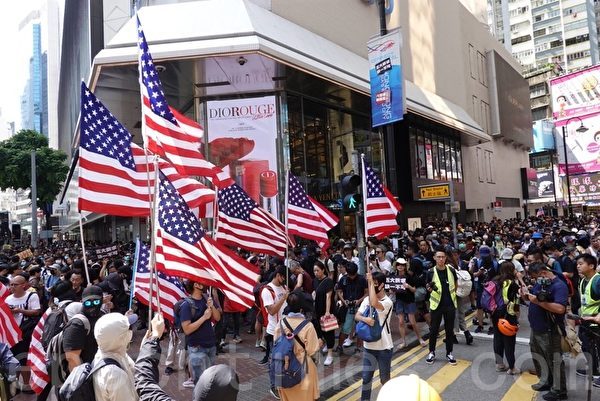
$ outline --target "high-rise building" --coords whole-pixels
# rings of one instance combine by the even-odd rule
[[[536,70],[551,64],[559,64],[566,73],[599,63],[598,39],[594,0],[488,0],[488,21],[492,34],[497,37],[521,64],[526,72]]]
[[[39,22],[35,22],[30,25],[27,22],[24,29],[31,25],[32,33],[32,54],[29,60],[29,78],[23,92],[21,99],[21,127],[24,129],[31,129],[41,133],[47,136],[47,116],[48,112],[47,97],[47,57],[42,53],[41,46],[41,26]]]

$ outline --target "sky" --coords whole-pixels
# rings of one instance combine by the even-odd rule
[[[0,107],[2,111],[2,120],[7,121],[15,121],[18,130],[20,123],[20,97],[29,74],[28,61],[32,51],[31,39],[32,35],[28,29],[27,34],[18,31],[18,24],[27,14],[29,10],[36,8],[40,1],[36,0],[23,0],[14,2],[2,2],[0,6],[0,50],[3,62],[0,62]]]

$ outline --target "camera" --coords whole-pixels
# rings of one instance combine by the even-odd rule
[[[246,64],[247,63],[247,59],[245,57],[241,56],[237,59],[239,65],[242,66]]]
[[[550,299],[550,294],[548,290],[552,282],[553,281],[548,278],[542,278],[542,277],[537,279],[537,283],[540,284],[541,288],[540,292],[537,295],[537,297],[538,301],[543,302],[548,302]]]
[[[376,260],[376,255],[374,254],[370,254],[369,256],[369,260],[372,261]]]
[[[429,284],[428,282],[428,287],[431,288],[432,291],[436,291],[436,292],[438,291],[437,284],[436,286],[435,282],[430,282]]]

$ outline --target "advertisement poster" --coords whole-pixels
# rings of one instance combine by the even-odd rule
[[[553,170],[548,169],[546,170],[536,170],[537,182],[537,188],[538,192],[537,197],[540,198],[554,197],[554,183]]]
[[[400,31],[397,30],[386,35],[374,38],[367,43],[368,51],[369,69],[371,92],[372,118],[372,126],[375,127],[391,123],[402,120],[405,111],[404,86],[401,59],[401,49],[402,43]]]
[[[583,124],[587,128],[587,132],[576,132],[581,125],[578,120],[571,121],[566,128],[566,134],[565,138],[566,142],[569,171],[569,174],[579,174],[600,171],[600,114],[594,114],[581,119]],[[555,131],[559,162],[559,174],[566,174],[566,169],[563,142],[563,126],[557,127]]]
[[[277,150],[276,146],[277,128],[276,97],[272,96],[207,102],[207,125],[210,157],[210,161],[222,168],[245,190],[254,201],[274,215],[278,217],[278,203]]]
[[[542,120],[534,121],[533,128],[534,151],[539,152],[552,149],[555,149],[554,136],[554,124],[552,121]]]
[[[594,173],[590,174],[586,174],[575,176],[570,176],[571,201],[575,203],[590,202],[597,203],[600,199],[600,173]],[[566,193],[566,180],[563,184]]]
[[[555,121],[561,121],[576,116],[581,116],[600,112],[600,66],[595,66],[590,68],[565,75],[550,80],[550,84],[552,96],[552,108]]]

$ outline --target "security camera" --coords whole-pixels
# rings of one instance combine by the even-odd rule
[[[240,56],[237,61],[239,62],[237,63],[241,66],[245,65],[247,63],[247,59],[245,57],[241,56]]]

